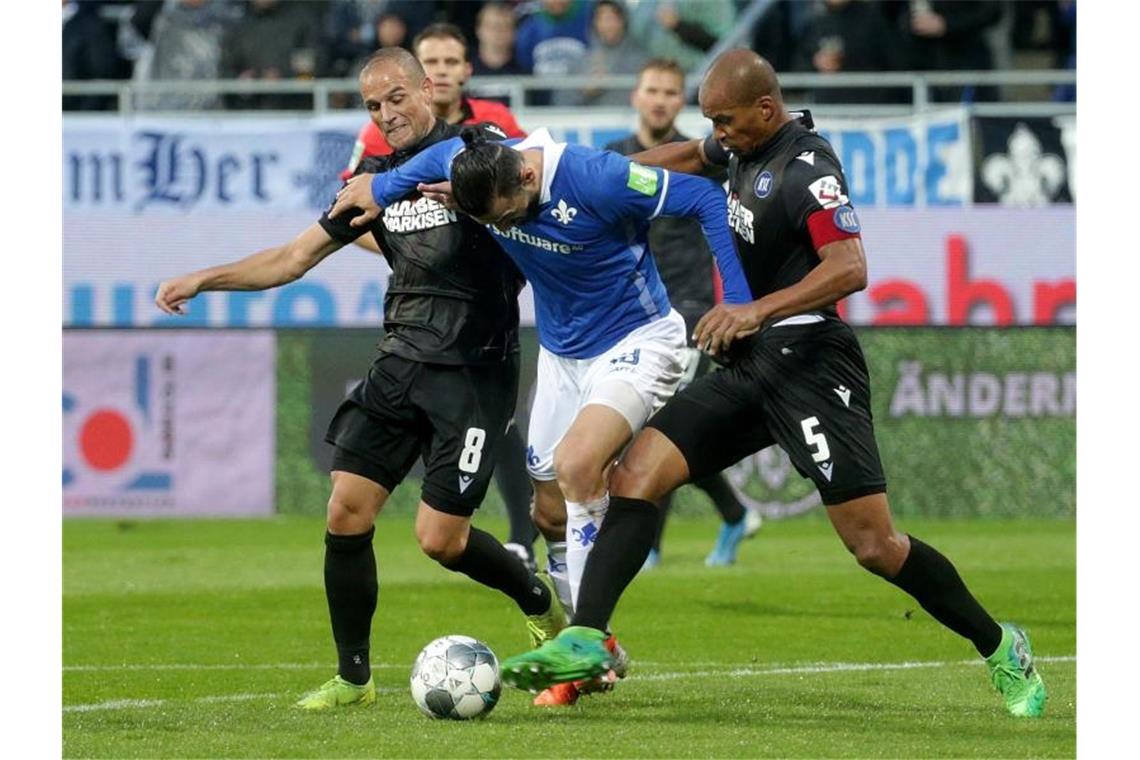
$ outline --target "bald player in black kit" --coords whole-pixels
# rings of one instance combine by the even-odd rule
[[[702,478],[776,442],[785,449],[797,470],[817,486],[834,529],[861,566],[910,594],[936,621],[971,641],[984,660],[1009,712],[1018,717],[1040,717],[1046,701],[1045,686],[1034,665],[1028,636],[1014,623],[997,623],[975,599],[949,560],[932,547],[895,529],[886,494],[886,482],[873,432],[868,372],[855,333],[837,314],[836,301],[866,287],[866,264],[857,216],[848,199],[846,178],[829,143],[814,132],[808,115],[790,113],[784,106],[775,70],[754,52],[738,49],[721,54],[707,73],[700,88],[700,107],[714,127],[709,139],[663,145],[631,157],[641,163],[695,174],[710,165],[728,166],[729,212],[738,254],[755,301],[744,304],[719,304],[703,316],[695,329],[695,344],[729,366],[701,378],[672,398],[637,436],[612,475],[610,507],[585,568],[573,625],[537,650],[504,661],[504,681],[531,689],[562,680],[571,669],[579,679],[604,670],[603,631],[621,594],[649,554],[657,521],[655,502],[684,483]]]

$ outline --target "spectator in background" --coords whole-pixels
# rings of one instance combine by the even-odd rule
[[[819,73],[896,71],[906,69],[906,60],[902,49],[902,40],[882,15],[876,3],[848,0],[824,0],[821,11],[808,22],[796,56],[794,69]],[[812,91],[815,103],[888,103],[905,101],[907,93],[896,88],[875,87],[871,88],[819,88]]]
[[[480,8],[476,21],[475,33],[477,40],[477,49],[472,61],[473,75],[479,77],[487,76],[520,75],[528,73],[517,63],[515,56],[515,39],[516,27],[514,11],[510,5],[500,2],[487,2]]]
[[[813,4],[799,0],[778,0],[773,2],[754,24],[751,33],[751,48],[766,59],[778,71],[794,69],[800,39],[813,15]]]
[[[302,0],[287,2],[280,0],[249,0],[244,18],[230,29],[224,40],[221,70],[224,77],[252,80],[282,80],[310,78],[314,76],[324,4]],[[275,94],[244,94],[227,96],[226,103],[229,108],[260,109],[305,109],[311,107],[312,97],[307,94]]]
[[[736,7],[731,0],[702,0],[698,2],[682,2],[671,0],[640,0],[630,15],[630,31],[634,39],[653,57],[665,57],[677,60],[686,72],[693,70],[720,38],[730,32],[736,17]]]
[[[1058,69],[1076,70],[1076,14],[1075,0],[1059,0],[1056,5],[1057,15],[1053,30],[1055,60],[1053,64]],[[1061,102],[1076,102],[1076,84],[1066,84],[1056,86],[1053,93],[1053,100]]]
[[[409,35],[408,25],[402,17],[396,13],[384,12],[376,19],[375,28],[376,46],[380,48],[389,47],[398,47],[409,48]]]
[[[593,7],[589,47],[586,54],[576,65],[572,73],[576,75],[593,77],[601,83],[610,75],[631,75],[639,73],[648,56],[645,52],[628,34],[628,20],[625,5],[619,0],[598,0]],[[626,105],[629,101],[629,91],[627,87],[608,89],[598,87],[580,91],[562,90],[555,95],[555,103],[561,105]]]
[[[338,78],[352,76],[355,63],[374,49],[374,30],[371,23],[380,4],[373,0],[366,2],[355,0],[334,0],[329,5],[324,21],[324,34],[319,68],[323,76]]]
[[[223,39],[227,27],[235,21],[234,8],[225,0],[176,0],[163,7],[151,25],[150,47],[137,62],[134,77],[136,81],[159,80],[206,80],[220,78]],[[138,107],[144,109],[169,110],[183,109],[200,110],[221,107],[218,95],[180,92],[148,92],[139,97]]]
[[[516,59],[523,70],[536,76],[553,77],[569,75],[586,54],[590,19],[589,4],[583,0],[541,0],[538,10],[522,20],[517,33],[515,51]],[[532,93],[533,105],[547,105],[552,101],[549,91],[537,91]]]
[[[117,53],[115,38],[108,24],[100,17],[99,10],[100,3],[62,0],[62,77],[63,81],[118,79],[122,73],[121,61]],[[80,95],[63,97],[63,110],[112,110],[116,108],[115,96]]]
[[[907,20],[911,43],[913,64],[917,70],[990,70],[993,65],[991,50],[984,33],[991,26],[999,21],[1002,13],[1002,5],[992,0],[912,0]],[[934,100],[970,102],[996,99],[996,92],[993,87],[958,86],[934,88]]]

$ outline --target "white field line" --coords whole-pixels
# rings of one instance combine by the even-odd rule
[[[726,664],[719,670],[681,671],[631,675],[631,680],[659,681],[731,676],[739,677],[816,674],[923,669],[981,665],[981,659],[955,661],[924,661],[889,663],[817,663],[804,665],[761,668],[742,667]],[[292,697],[297,695],[282,693],[240,693],[236,694],[200,697],[188,700],[138,699],[122,699],[90,704],[65,705],[62,710],[66,713],[135,708],[151,708],[173,703],[187,702],[206,704]],[[206,666],[183,665],[177,666],[72,666],[72,669],[94,670],[161,669],[192,669]],[[280,664],[257,666],[214,666],[214,669],[240,667],[278,668],[307,668],[320,666],[297,664]],[[1076,662],[1076,655],[1035,658],[1040,663]],[[377,687],[377,691],[383,693],[403,692],[403,687]],[[373,667],[406,667],[392,665]]]
[[[687,663],[694,667],[712,669],[708,672],[699,670],[661,673],[650,676],[638,676],[651,680],[665,680],[687,676],[701,677],[730,674],[762,674],[817,673],[836,671],[893,670],[902,669],[942,667],[957,665],[981,664],[980,658],[950,662],[926,661],[891,663],[868,663],[814,662],[787,664],[775,664],[760,668],[716,661]],[[315,663],[227,663],[201,664],[179,663],[81,665],[64,665],[63,672],[147,671],[180,670],[289,670],[326,669],[331,666],[328,662]],[[676,666],[677,662],[665,663],[651,661],[633,660],[634,668]],[[371,669],[411,669],[409,664],[373,663]],[[1036,657],[1039,662],[1064,662],[1075,661],[1075,655],[1050,657]]]

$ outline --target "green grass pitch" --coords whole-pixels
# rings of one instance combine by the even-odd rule
[[[716,532],[713,518],[674,520],[667,530],[663,566],[636,579],[620,604],[613,625],[634,659],[631,676],[611,694],[591,696],[570,709],[534,709],[525,693],[508,689],[486,720],[467,722],[430,721],[419,714],[407,690],[410,665],[419,648],[436,636],[458,632],[483,639],[502,659],[527,645],[521,616],[509,600],[434,565],[419,553],[408,516],[381,517],[375,548],[381,577],[380,608],[373,628],[373,660],[380,693],[377,705],[310,716],[290,708],[297,696],[333,675],[335,662],[322,587],[323,521],[297,517],[261,521],[65,522],[63,533],[63,752],[66,757],[1067,757],[1076,755],[1075,524],[1072,520],[947,522],[908,520],[900,526],[942,550],[953,560],[974,592],[999,618],[1016,620],[1029,631],[1051,696],[1045,718],[1033,722],[1007,717],[971,646],[943,629],[901,592],[858,568],[819,515],[768,524],[743,547],[736,567],[712,570],[701,564]],[[501,536],[503,522],[478,519]]]

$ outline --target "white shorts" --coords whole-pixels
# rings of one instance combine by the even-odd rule
[[[583,407],[592,403],[608,406],[623,415],[636,435],[652,414],[659,410],[677,389],[686,365],[686,326],[680,314],[674,309],[667,316],[638,328],[601,355],[587,359],[575,359],[557,356],[541,346],[537,366],[536,393],[530,415],[527,459],[528,471],[534,480],[549,481],[556,478],[553,461],[555,449]]]

